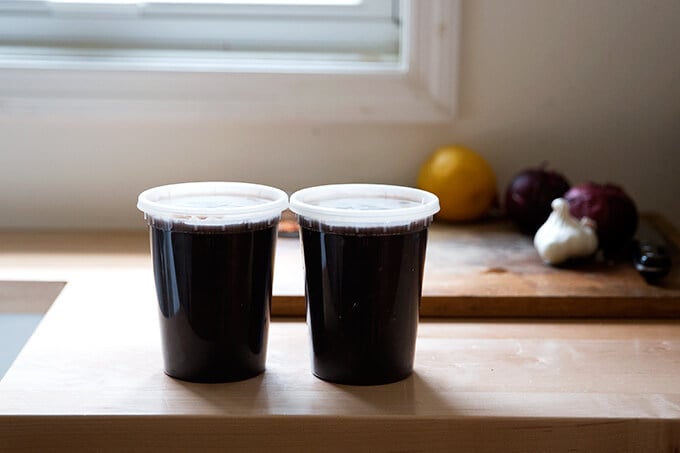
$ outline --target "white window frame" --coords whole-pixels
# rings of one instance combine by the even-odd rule
[[[226,70],[190,70],[164,67],[157,70],[83,69],[23,67],[19,64],[0,69],[0,115],[18,115],[144,119],[216,119],[233,122],[317,122],[349,123],[372,122],[425,123],[449,122],[455,117],[458,94],[458,65],[460,22],[460,0],[405,0],[403,16],[404,23],[403,62],[397,65],[354,66],[341,63],[320,65],[313,64],[289,66],[277,63],[235,65]]]

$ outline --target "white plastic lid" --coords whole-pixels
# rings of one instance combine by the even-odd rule
[[[295,192],[290,198],[290,209],[300,216],[333,226],[348,226],[363,227],[408,225],[413,222],[429,218],[439,211],[439,200],[434,194],[418,189],[400,186],[375,184],[337,184],[312,187]]]
[[[288,207],[288,198],[286,193],[279,189],[263,185],[238,182],[191,182],[154,187],[143,192],[139,195],[137,207],[148,216],[193,225],[228,225],[250,223],[268,220],[279,216]]]

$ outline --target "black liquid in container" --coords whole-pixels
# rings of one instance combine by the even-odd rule
[[[265,369],[270,311],[276,231],[280,214],[287,204],[286,194],[274,188],[244,183],[188,183],[154,188],[140,195],[139,206],[145,213],[149,226],[165,372],[172,377],[195,382],[225,382],[246,379],[262,373]]]
[[[298,214],[304,255],[307,314],[311,343],[313,373],[319,378],[337,383],[363,385],[382,384],[397,381],[409,376],[413,369],[428,228],[439,205],[434,195],[416,189],[394,186],[353,184],[327,186],[305,189],[291,196],[291,209]]]

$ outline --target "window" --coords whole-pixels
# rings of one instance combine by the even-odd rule
[[[249,3],[204,0],[200,3],[173,0],[137,2],[129,0],[7,0],[0,3],[0,112],[83,113],[90,115],[214,115],[228,120],[399,121],[448,121],[455,110],[459,0],[398,1],[394,0],[338,0],[322,6],[320,1],[299,1],[292,5]]]
[[[314,62],[326,64],[331,61],[351,61],[365,64],[398,62],[400,54],[400,2],[395,0],[334,1],[280,2],[273,4],[248,4],[231,1],[198,1],[66,0],[23,0],[0,2],[0,38],[6,63],[15,57],[24,66],[32,62],[35,67],[65,66],[87,68],[105,67],[120,69],[195,69],[222,70],[248,62],[281,60],[290,65],[300,59],[308,65]]]

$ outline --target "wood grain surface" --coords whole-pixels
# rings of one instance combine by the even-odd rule
[[[310,375],[307,329],[303,322],[275,322],[271,327],[267,372],[253,379],[231,384],[190,384],[163,375],[154,311],[138,297],[124,297],[125,289],[111,289],[104,298],[88,299],[86,290],[63,293],[0,387],[0,451],[225,451],[301,451],[523,451],[674,452],[680,445],[680,392],[676,381],[680,368],[680,325],[670,322],[431,322],[421,323],[414,374],[404,381],[384,386],[358,387],[329,384]]]
[[[146,235],[135,233],[0,233],[0,281],[12,282],[11,294],[36,282],[66,282],[38,328],[0,384],[0,452],[9,451],[300,451],[584,451],[677,452],[680,448],[680,320],[431,320],[420,323],[414,375],[403,381],[385,386],[357,387],[330,384],[313,377],[310,370],[307,327],[300,319],[278,319],[271,325],[266,373],[247,381],[217,385],[185,383],[163,375],[156,303]],[[302,277],[300,251],[295,240],[281,240],[277,262],[277,302],[301,284],[286,280],[286,270]],[[443,226],[434,228],[426,290],[462,288],[463,282],[436,284],[438,250],[462,248],[453,228]],[[489,300],[512,296],[502,286],[485,288]],[[546,300],[550,286],[525,290],[538,301]],[[654,295],[639,295],[640,304],[653,299]],[[564,303],[578,299],[563,295]],[[466,266],[483,269],[470,261]]]
[[[676,264],[661,286],[651,286],[636,272],[627,256],[612,260],[599,259],[559,268],[544,265],[534,250],[531,238],[518,234],[507,222],[499,221],[461,225],[435,223],[430,231],[424,277],[421,316],[434,317],[635,318],[680,318],[680,236],[675,228],[658,215],[648,217],[673,245],[673,259]],[[85,271],[102,266],[136,266],[150,271],[148,235],[138,232],[0,232],[0,269],[5,268],[3,280],[66,282],[84,261],[90,264]],[[304,272],[299,240],[295,238],[278,238],[272,308],[273,316],[305,316]],[[17,286],[3,290],[8,294]]]
[[[660,286],[649,285],[636,271],[628,254],[614,258],[605,259],[601,256],[564,267],[552,267],[544,264],[533,247],[532,238],[519,234],[507,221],[495,221],[482,223],[459,225],[436,223],[430,228],[421,307],[421,317],[558,317],[581,318],[604,317],[638,318],[645,317],[676,318],[680,316],[680,259],[677,244],[672,250],[676,265]],[[304,279],[299,245],[293,238],[280,241],[277,258],[284,263],[277,267],[278,279],[275,289],[274,313],[280,315],[304,316]],[[647,216],[649,220],[658,226],[670,242],[679,240],[675,229],[658,216]]]
[[[360,387],[330,384],[311,375],[306,324],[299,321],[277,321],[271,325],[267,371],[254,379],[228,384],[191,384],[163,375],[155,309],[145,301],[154,289],[128,275],[128,286],[109,287],[95,298],[92,293],[104,280],[66,287],[19,358],[0,384],[0,451],[227,451],[300,451],[522,451],[675,452],[680,446],[680,389],[676,381],[680,370],[680,323],[668,321],[552,322],[433,321],[420,323],[414,375],[398,383],[380,386]]]

